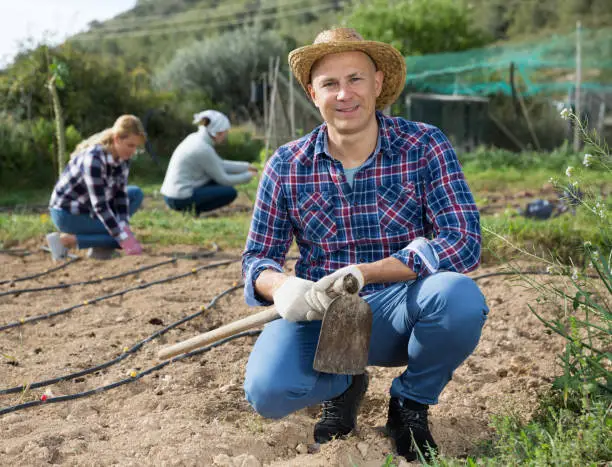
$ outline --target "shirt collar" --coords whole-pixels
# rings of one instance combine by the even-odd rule
[[[120,165],[122,161],[120,160],[115,160],[113,156],[111,151],[100,145],[99,148],[100,150],[105,156],[106,163],[111,166],[116,166]]]
[[[384,156],[393,157],[392,144],[391,140],[392,136],[384,116],[381,112],[377,111],[376,116],[378,123],[379,132],[376,146],[373,153],[377,155],[380,151]],[[313,161],[320,156],[332,157],[329,151],[327,124],[323,123],[318,129],[317,131],[314,148]]]

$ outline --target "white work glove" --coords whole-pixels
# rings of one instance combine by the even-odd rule
[[[310,308],[304,297],[307,292],[313,287],[315,282],[291,276],[274,292],[273,297],[274,304],[277,311],[281,317],[289,321],[303,321],[320,320],[323,316]]]
[[[332,289],[337,280],[351,273],[358,280],[358,290],[354,293],[357,294],[363,288],[365,280],[363,275],[356,265],[351,265],[342,268],[324,277],[315,283],[311,289],[306,292],[305,299],[313,314],[321,315],[321,319],[332,301],[344,291],[334,291]]]

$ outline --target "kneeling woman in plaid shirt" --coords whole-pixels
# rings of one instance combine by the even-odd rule
[[[137,186],[127,186],[127,182],[131,158],[138,147],[144,145],[146,138],[144,128],[140,120],[132,115],[123,115],[116,120],[113,127],[96,134],[79,144],[73,153],[69,162],[55,186],[50,201],[50,217],[60,232],[47,235],[47,239],[54,261],[67,255],[68,248],[90,248],[90,257],[110,257],[113,250],[120,247],[127,255],[137,255],[142,253],[141,245],[135,238],[129,226],[129,219],[141,205],[143,198],[143,192]]]

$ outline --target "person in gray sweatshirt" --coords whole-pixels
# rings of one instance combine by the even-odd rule
[[[215,151],[214,146],[224,141],[230,128],[230,122],[227,116],[217,110],[205,110],[194,115],[193,123],[198,125],[198,131],[190,134],[176,147],[170,160],[160,192],[169,208],[179,211],[193,211],[196,215],[228,205],[237,197],[237,190],[232,186],[249,182],[257,173],[257,168],[247,162],[223,160]]]

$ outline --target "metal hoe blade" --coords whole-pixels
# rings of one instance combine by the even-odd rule
[[[321,372],[337,374],[362,374],[367,364],[372,324],[372,314],[369,304],[359,296],[355,295],[341,295],[334,300],[326,311],[323,319],[317,348],[313,365],[314,369]]]

